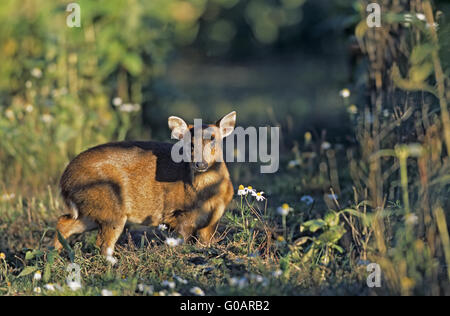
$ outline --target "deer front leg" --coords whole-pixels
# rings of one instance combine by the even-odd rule
[[[220,204],[212,211],[212,215],[209,221],[208,225],[198,230],[198,234],[199,242],[203,245],[209,246],[210,245],[215,242],[214,241],[214,236],[216,232],[218,224],[219,221],[223,214],[225,210],[225,206],[224,204]]]

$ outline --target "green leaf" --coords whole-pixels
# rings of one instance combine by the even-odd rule
[[[44,269],[43,280],[46,284],[50,280],[51,274],[51,264],[48,262],[47,262]]]
[[[328,226],[335,226],[339,224],[339,214],[333,211],[330,211],[325,215],[324,219]]]
[[[42,251],[38,250],[35,250],[31,251],[27,251],[25,257],[26,260],[30,260],[32,259],[41,257],[44,253]]]
[[[337,250],[338,252],[342,254],[344,251],[344,249],[338,245],[335,245],[335,244],[331,246],[332,248]]]
[[[419,45],[414,47],[411,54],[410,59],[411,64],[416,65],[417,65],[423,62],[426,58],[430,56],[431,52],[434,50],[434,46],[430,44],[422,44],[424,45]]]
[[[317,220],[311,220],[304,223],[300,226],[300,230],[301,232],[306,228],[307,230],[308,228],[310,232],[315,232],[326,225],[326,223],[324,220],[320,219],[315,219]]]
[[[33,266],[28,266],[27,268],[26,266],[18,276],[19,277],[23,277],[31,274],[38,270],[38,268]]]
[[[409,76],[412,82],[417,83],[421,83],[425,80],[432,74],[433,70],[433,64],[430,62],[426,62],[424,63],[419,65],[415,65],[410,68],[409,72]]]
[[[75,254],[73,250],[72,249],[69,244],[59,231],[60,230],[56,230],[57,232],[57,237],[59,241],[62,245],[65,250],[68,251],[70,261],[73,262],[74,262]]]
[[[140,74],[142,70],[143,66],[142,60],[141,60],[140,56],[139,56],[135,54],[126,54],[123,59],[122,61],[123,65],[128,71],[131,75],[135,76]]]
[[[296,246],[300,246],[307,242],[307,241],[311,239],[312,238],[305,236],[307,237],[302,237],[296,240],[295,243]]]
[[[339,241],[341,237],[345,234],[346,230],[343,226],[335,226],[330,228],[330,229],[323,233],[318,237],[319,240],[325,243],[331,243],[333,244]]]

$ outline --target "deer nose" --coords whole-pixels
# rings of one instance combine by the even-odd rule
[[[207,168],[208,166],[209,165],[205,162],[196,162],[195,164],[195,168],[199,170],[203,170]]]

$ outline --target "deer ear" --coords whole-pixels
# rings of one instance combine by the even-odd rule
[[[168,125],[172,132],[171,136],[173,140],[174,139],[180,140],[183,139],[184,134],[188,131],[188,127],[184,120],[180,118],[175,116],[172,116],[168,118]]]
[[[216,124],[219,128],[221,133],[222,138],[229,136],[233,131],[235,127],[236,119],[236,112],[234,111],[230,113],[229,113],[219,120]]]

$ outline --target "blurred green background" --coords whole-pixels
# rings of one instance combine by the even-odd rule
[[[234,109],[238,114],[238,126],[282,126],[282,150],[290,150],[296,141],[302,140],[305,132],[310,131],[314,138],[341,144],[354,144],[354,122],[348,112],[366,105],[356,92],[364,89],[367,73],[354,34],[354,26],[367,15],[362,1],[292,0],[153,0],[77,1],[81,8],[81,27],[69,28],[66,24],[68,1],[28,0],[23,1],[5,0],[0,3],[0,172],[2,185],[13,186],[23,184],[33,187],[56,182],[65,164],[76,154],[92,145],[118,139],[147,139],[168,140],[167,116],[177,115],[189,120],[200,117],[211,122]],[[351,89],[352,99],[340,98],[339,91],[345,88]]]
[[[0,110],[2,114],[0,118],[0,173],[4,185],[19,185],[26,178],[26,185],[36,186],[55,181],[67,161],[82,150],[99,143],[117,139],[169,139],[167,116],[177,115],[189,120],[200,117],[211,122],[234,109],[238,114],[238,124],[242,126],[280,125],[288,141],[308,130],[319,132],[325,128],[336,138],[343,138],[351,128],[339,90],[347,86],[352,67],[350,55],[351,39],[345,32],[358,17],[357,7],[350,1],[265,0],[261,1],[213,0],[163,0],[77,1],[81,8],[81,27],[69,28],[66,23],[68,1],[27,0],[18,2],[9,0],[0,2]]]

